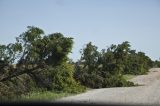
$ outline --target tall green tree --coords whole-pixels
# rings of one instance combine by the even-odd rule
[[[82,54],[81,58],[81,62],[83,62],[83,66],[84,64],[83,68],[88,68],[88,71],[91,72],[95,70],[97,70],[98,66],[97,61],[98,63],[99,55],[99,51],[98,53],[97,48],[94,44],[93,46],[91,42],[89,42],[84,49],[81,50],[81,56]]]

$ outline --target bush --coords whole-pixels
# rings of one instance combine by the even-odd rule
[[[12,99],[17,98],[22,94],[26,94],[33,91],[53,91],[71,93],[77,93],[84,92],[86,88],[83,86],[81,86],[79,82],[75,81],[75,80],[73,77],[74,69],[73,71],[73,66],[70,64],[64,63],[66,64],[59,65],[55,67],[52,67],[50,66],[44,69],[45,70],[38,69],[33,72],[26,74],[21,75],[13,78],[2,83],[0,83],[0,92],[1,100],[14,100]]]
[[[30,75],[35,82],[37,87],[41,88],[42,89],[50,90],[50,91],[52,90],[68,92],[81,92],[85,90],[84,86],[83,88],[78,82],[77,83],[73,77],[73,71],[74,73],[73,66],[70,64],[64,63],[64,64],[53,67],[54,66],[49,66],[47,67],[43,70],[37,70],[31,73]]]
[[[112,74],[106,71],[102,71],[102,70],[97,71],[93,70],[94,71],[90,73],[86,72],[88,71],[84,69],[84,70],[78,66],[76,66],[76,70],[77,69],[75,73],[75,76],[76,80],[80,81],[82,85],[86,86],[90,88],[99,88],[114,87],[121,87],[134,86],[134,83],[127,81],[124,79],[123,78],[121,75],[116,74]]]
[[[54,67],[56,68],[51,68],[49,71],[51,72],[53,84],[52,82],[52,88],[59,91],[64,91],[72,93],[73,92],[81,92],[85,90],[85,87],[83,87],[79,84],[81,83],[76,82],[74,78],[73,79],[74,68],[73,70],[73,65],[69,64],[65,63],[67,64],[63,64],[59,66]]]

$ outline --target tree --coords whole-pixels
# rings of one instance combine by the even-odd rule
[[[31,72],[35,70],[41,69],[42,70],[46,68],[48,66],[53,66],[60,65],[67,62],[68,58],[68,55],[71,51],[73,45],[73,41],[72,38],[68,38],[63,36],[61,33],[57,33],[51,34],[47,36],[44,36],[44,33],[42,29],[33,26],[29,26],[27,31],[23,33],[18,37],[16,39],[17,42],[14,44],[10,44],[7,46],[2,45],[0,48],[1,54],[1,59],[4,60],[5,60],[10,63],[16,62],[15,61],[16,58],[18,60],[15,71],[10,75],[2,79],[1,81],[5,81],[14,77],[21,75],[25,73]]]
[[[130,50],[130,46],[129,42],[126,41],[121,44],[115,45],[113,45],[113,44],[105,50],[102,51],[102,55],[101,59],[102,69],[103,71],[107,71],[112,74],[116,74],[121,76],[122,72],[123,73],[125,65],[123,64],[126,62],[129,50]]]
[[[130,86],[134,84],[129,82],[128,82],[122,78],[122,73],[124,69],[124,62],[126,61],[130,45],[129,46],[129,42],[123,42],[123,43],[118,45],[114,45],[112,44],[107,50],[103,49],[101,52],[97,51],[97,47],[90,42],[86,45],[86,47],[81,50],[81,58],[77,63],[75,66],[76,71],[75,74],[75,78],[81,82],[81,84],[82,84],[88,87],[95,88],[109,87],[124,86]]]
[[[29,63],[29,61],[33,61],[36,57],[38,57],[36,53],[35,51],[34,53],[34,49],[35,49],[33,45],[33,44],[41,39],[43,34],[44,34],[44,31],[41,29],[37,27],[31,26],[26,27],[28,28],[28,30],[20,35],[20,36],[16,38],[17,44],[20,44],[22,47],[21,53],[21,57],[19,58],[18,63],[17,65],[21,66],[25,64]]]
[[[152,67],[153,67],[153,63],[151,59],[147,56],[146,56],[144,52],[140,52],[136,53],[136,50],[130,50],[128,55],[127,62],[126,61],[125,66],[124,73],[129,74],[146,74],[144,73],[148,72],[149,68]]]
[[[34,89],[38,88],[44,90],[55,90],[74,93],[77,92],[81,92],[85,90],[85,87],[82,87],[78,82],[77,83],[73,77],[74,70],[73,68],[73,64],[71,64],[67,61],[69,60],[68,55],[71,51],[73,46],[73,38],[68,37],[64,37],[64,35],[60,33],[55,33],[47,35],[45,35],[43,30],[37,27],[31,26],[26,27],[28,28],[26,32],[22,33],[19,37],[16,38],[16,42],[15,43],[11,43],[7,45],[0,45],[0,68],[3,68],[0,74],[1,77],[0,82],[0,86],[5,86],[13,91],[10,91],[15,94],[19,93],[20,94],[25,93],[30,91],[30,88],[34,88]],[[17,65],[14,67],[9,67],[13,65],[13,63]],[[0,88],[0,96],[2,90]]]
[[[96,70],[98,68],[98,64],[97,64],[99,57],[99,51],[98,53],[97,48],[94,44],[93,46],[91,42],[89,42],[86,46],[86,48],[85,48],[80,51],[82,56],[81,57],[81,62],[82,62],[84,66],[83,65],[83,69],[86,68],[88,68],[88,71],[91,72],[94,70]]]
[[[8,48],[4,45],[0,45],[0,68],[2,69],[9,64],[9,58],[11,57],[8,57],[7,53],[6,55],[7,49]]]
[[[121,44],[119,44],[113,53],[116,60],[116,65],[117,69],[115,69],[119,71],[118,72],[119,75],[122,74],[122,73],[124,69],[124,63],[126,62],[129,50],[130,50],[130,45],[128,41],[126,41]]]

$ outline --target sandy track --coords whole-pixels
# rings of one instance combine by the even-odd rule
[[[124,104],[155,104],[160,105],[160,68],[152,68],[151,70],[150,68],[148,75],[141,75],[136,77],[131,80],[132,81],[135,83],[141,84],[144,86],[130,87],[124,87],[110,88],[96,89],[90,90],[85,93],[79,94],[79,95],[62,98],[58,100],[55,101],[58,102],[64,102],[75,103],[73,102],[80,103],[105,103]]]

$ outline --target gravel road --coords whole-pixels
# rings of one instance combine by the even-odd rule
[[[103,103],[125,104],[145,104],[150,105],[154,104],[160,105],[160,68],[154,68],[150,69],[148,74],[146,75],[141,75],[136,77],[130,80],[133,81],[135,83],[143,85],[144,86],[128,87],[124,87],[108,88],[96,89],[90,90],[84,93],[73,96],[65,97],[55,101],[57,102],[78,103],[99,103]]]

